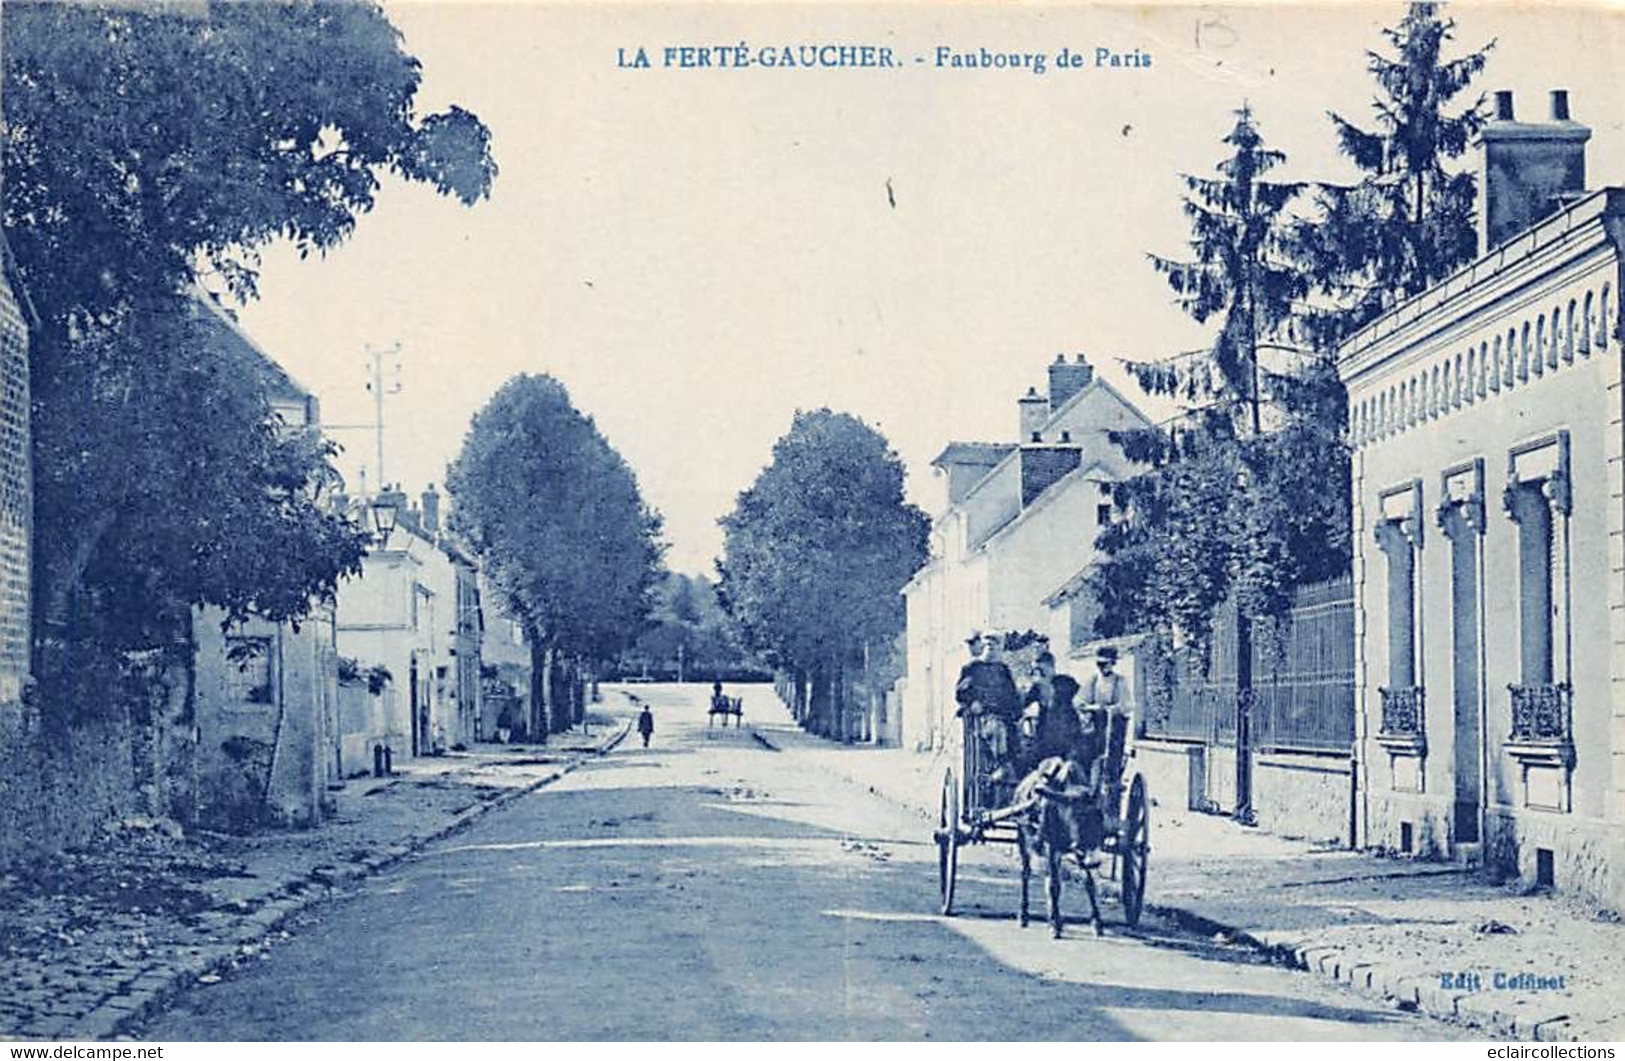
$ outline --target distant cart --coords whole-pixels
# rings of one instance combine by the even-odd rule
[[[993,779],[1000,763],[978,731],[982,715],[963,715],[963,771],[948,768],[944,774],[935,840],[938,847],[940,913],[953,916],[960,848],[968,844],[1005,843],[1017,845],[1022,865],[1021,923],[1026,926],[1031,857],[1038,856],[1044,860],[1050,902],[1049,915],[1055,935],[1060,936],[1062,921],[1059,902],[1063,863],[1069,854],[1085,876],[1096,932],[1102,931],[1093,875],[1104,859],[1110,861],[1109,875],[1118,881],[1124,918],[1129,927],[1137,925],[1143,910],[1149,854],[1149,798],[1144,777],[1137,772],[1125,781],[1127,715],[1097,712],[1106,733],[1105,749],[1095,778],[1080,777],[1060,760],[1045,760],[1046,775],[1033,775],[1019,784]]]
[[[729,718],[733,719],[736,729],[742,724],[743,706],[743,697],[722,697],[712,701],[708,710],[708,731],[716,724],[717,718],[721,719],[722,728],[728,728]]]

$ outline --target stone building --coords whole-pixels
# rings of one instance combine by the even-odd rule
[[[29,319],[32,315],[26,300],[9,280],[13,270],[10,250],[0,236],[0,705],[16,705],[29,675],[30,641],[30,584],[32,505],[31,439],[29,427],[30,407]]]
[[[1355,529],[1358,834],[1364,846],[1489,861],[1526,878],[1617,904],[1625,897],[1621,858],[1625,810],[1625,476],[1618,291],[1625,259],[1625,188],[1584,192],[1586,128],[1570,119],[1566,94],[1554,91],[1549,122],[1515,121],[1511,93],[1498,93],[1496,115],[1483,132],[1481,257],[1442,283],[1399,305],[1347,340],[1337,355],[1349,397]]]
[[[1095,610],[1076,577],[1093,562],[1095,536],[1111,514],[1110,486],[1134,471],[1107,433],[1148,426],[1147,418],[1079,356],[1071,362],[1060,356],[1049,366],[1047,395],[1031,388],[1018,402],[1018,443],[951,442],[933,462],[947,485],[947,506],[933,517],[929,560],[903,589],[906,603],[906,678],[903,684],[901,739],[906,747],[941,747],[953,738],[954,685],[966,657],[964,639],[973,630],[1049,632],[1054,627],[1065,627],[1065,641],[1054,645],[1057,657],[1089,638]]]
[[[329,783],[339,778],[337,726],[338,672],[333,606],[317,602],[298,624],[251,619],[225,630],[218,608],[198,608],[194,622],[197,805],[200,818],[212,824],[240,828],[255,824],[313,825],[330,809]],[[215,299],[200,291],[191,301],[202,339],[222,349],[243,371],[260,374],[280,430],[298,432],[320,429],[319,403],[221,310]]]

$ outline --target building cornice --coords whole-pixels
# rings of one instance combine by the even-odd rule
[[[1374,319],[1342,343],[1336,356],[1341,377],[1348,384],[1405,356],[1449,329],[1459,327],[1489,305],[1531,287],[1551,273],[1595,251],[1609,249],[1615,238],[1605,221],[1625,214],[1625,188],[1607,188],[1592,194],[1466,266],[1439,283]]]
[[[1589,196],[1378,319],[1351,337],[1339,350],[1338,368],[1349,395],[1348,439],[1356,448],[1375,444],[1414,428],[1535,385],[1606,355],[1618,338],[1621,321],[1618,286],[1625,230],[1625,189],[1613,188]]]

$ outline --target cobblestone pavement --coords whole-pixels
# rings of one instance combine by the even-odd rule
[[[625,733],[626,718],[604,715],[592,735],[563,734],[546,747],[487,746],[481,751],[408,761],[391,777],[354,779],[336,793],[337,815],[320,828],[244,837],[205,833],[182,837],[172,823],[141,820],[122,822],[93,849],[38,859],[0,877],[0,1038],[46,1039],[107,1037],[193,980],[206,983],[266,957],[290,937],[281,924],[295,911],[392,864],[435,836],[458,829],[493,807],[557,778]]]
[[[739,730],[706,730],[703,686],[635,686],[628,689],[654,706],[658,732],[647,751],[634,739],[539,792],[523,797],[290,921],[291,939],[183,994],[133,1033],[159,1041],[277,1040],[878,1039],[1410,1039],[1460,1036],[1463,1032],[1274,965],[1254,952],[1150,919],[1131,931],[1111,906],[1103,939],[1076,920],[1058,942],[1043,927],[1019,928],[1012,860],[1004,849],[968,849],[961,876],[962,916],[937,917],[935,848],[914,813],[819,770],[806,755],[773,753]]]
[[[1334,850],[1261,833],[1225,819],[1154,803],[1148,903],[1191,928],[1247,944],[1284,963],[1353,985],[1368,995],[1508,1038],[1625,1040],[1625,1013],[1619,1003],[1619,985],[1625,982],[1625,927],[1614,916],[1570,901],[1499,885],[1454,865]],[[946,757],[900,750],[837,745],[801,733],[771,690],[760,690],[746,704],[761,736],[807,761],[911,809],[917,818],[934,821]],[[1444,987],[1444,975],[1477,974],[1478,988]],[[1562,988],[1524,986],[1530,977],[1562,978]]]

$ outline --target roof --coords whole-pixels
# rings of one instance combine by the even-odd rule
[[[1082,401],[1085,396],[1099,389],[1113,396],[1148,426],[1152,423],[1137,407],[1108,382],[1101,378],[1097,373],[1089,383],[1070,398],[1045,421],[1046,429],[1059,418]],[[1015,459],[1022,446],[1009,445],[1006,452],[988,474],[971,486],[965,495],[966,499],[978,492],[1006,462]],[[1091,470],[1100,463],[1097,458],[1088,465]],[[1065,445],[1078,445],[1079,441],[1075,440]],[[977,443],[968,445],[988,445]],[[950,444],[950,449],[957,444]]]
[[[1018,446],[1010,443],[972,442],[951,441],[931,463],[935,467],[950,463],[984,463],[990,466],[995,465]]]
[[[1096,371],[1091,378],[1090,382],[1070,397],[1057,409],[1053,410],[1043,425],[1046,429],[1077,404],[1088,394],[1097,389],[1102,389],[1119,401],[1148,426],[1152,423],[1136,405]]]
[[[1035,513],[1040,511],[1060,494],[1060,486],[1073,482],[1114,482],[1115,480],[1094,475],[1096,471],[1104,467],[1104,461],[1097,459],[1070,471],[1053,482],[1031,502],[986,534],[972,549],[987,549],[994,539],[1026,521]]]
[[[1479,288],[1509,268],[1572,236],[1575,232],[1600,221],[1625,215],[1625,187],[1610,187],[1588,194],[1526,229],[1523,233],[1493,248],[1430,287],[1390,308],[1345,339],[1338,347],[1337,358],[1340,374],[1346,378],[1369,367],[1367,354],[1384,340]],[[1607,226],[1600,227],[1606,238]]]
[[[203,322],[214,325],[216,332],[232,340],[232,350],[240,356],[258,358],[268,385],[286,395],[307,398],[312,397],[312,391],[301,383],[251,338],[220,304],[217,298],[200,285],[193,284],[192,301],[194,308],[202,311],[198,316]]]

